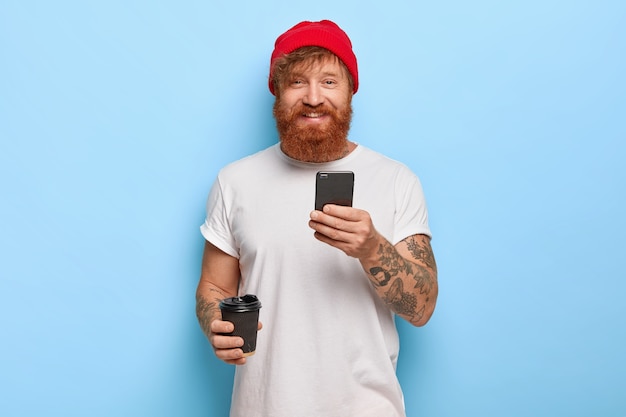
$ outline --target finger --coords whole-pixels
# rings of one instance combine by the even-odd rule
[[[336,248],[342,251],[348,255],[353,257],[352,251],[350,251],[348,243],[340,241],[334,240],[318,232],[314,233],[315,238],[320,241]]]
[[[237,336],[231,336],[216,334],[214,334],[211,339],[211,343],[215,349],[229,349],[238,348],[244,345],[243,338]]]
[[[353,217],[353,219],[348,219],[318,211],[313,211],[310,216],[312,222],[318,223],[340,231],[351,233],[357,233],[362,228],[364,223],[360,222],[361,218]],[[314,223],[309,226],[315,230],[319,230]],[[334,206],[340,208],[342,206]]]
[[[243,351],[240,349],[221,349],[215,351],[217,358],[225,362],[230,363],[234,363],[241,362],[242,359],[245,359],[243,355]]]
[[[328,244],[332,246],[336,246],[337,242],[331,239],[325,235],[319,232],[315,232],[314,235],[315,238],[320,241],[324,243]]]
[[[359,221],[363,212],[362,210],[357,209],[353,207],[336,205],[332,204],[328,204],[323,207],[323,213],[349,221]]]
[[[247,358],[246,357],[242,357],[234,360],[228,360],[224,361],[225,363],[233,365],[245,365]]]
[[[332,212],[315,210],[310,213],[310,216],[311,220],[322,223],[330,225],[332,225],[332,222],[339,220],[342,220],[341,217],[336,216],[331,213]]]
[[[211,332],[218,334],[230,333],[234,331],[234,324],[230,322],[226,321],[218,320],[214,320],[211,324],[210,328]]]
[[[216,334],[226,334],[230,333],[234,330],[234,326],[231,322],[216,320],[211,324],[211,332],[215,333]],[[263,326],[261,322],[259,320],[258,325],[258,330],[261,330]]]
[[[334,241],[345,241],[349,238],[349,233],[344,232],[334,227],[326,225],[322,223],[311,221],[308,225],[319,234],[320,234]]]
[[[343,230],[346,226],[345,221],[340,218],[329,215],[319,211],[313,211],[310,215],[311,221],[310,219],[309,225],[312,229],[316,230],[320,230],[324,226],[339,230]]]

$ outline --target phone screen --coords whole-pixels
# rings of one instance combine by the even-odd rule
[[[315,209],[322,210],[325,204],[333,204],[352,207],[354,182],[354,173],[350,171],[321,171],[317,173],[316,180]]]

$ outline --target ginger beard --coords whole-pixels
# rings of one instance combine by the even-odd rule
[[[352,116],[352,107],[350,101],[344,109],[337,110],[324,105],[316,106],[315,108],[301,104],[292,109],[282,109],[280,105],[280,99],[276,98],[273,111],[281,144],[281,148],[285,154],[294,159],[305,162],[313,162],[318,163],[336,160],[346,155],[348,147],[347,138]],[[320,112],[330,116],[331,120],[323,126],[311,126],[305,127],[297,125],[297,119],[310,111]]]

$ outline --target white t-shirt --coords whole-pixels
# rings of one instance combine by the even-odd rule
[[[395,372],[399,349],[399,342],[393,314],[377,295],[358,260],[315,239],[307,223],[314,204],[316,173],[321,170],[353,171],[355,175],[353,206],[368,211],[377,230],[393,244],[415,234],[430,235],[426,205],[419,180],[407,167],[360,145],[345,158],[328,163],[303,163],[287,157],[277,144],[260,152],[233,163],[222,169],[210,193],[207,205],[207,219],[200,229],[205,238],[226,253],[239,259],[241,274],[239,294],[256,294],[263,305],[259,316],[264,326],[258,335],[256,354],[248,358],[247,364],[236,368],[231,410],[231,417],[288,417],[405,416],[403,398]]]

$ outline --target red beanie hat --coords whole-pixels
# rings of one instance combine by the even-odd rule
[[[352,45],[350,40],[346,33],[336,24],[328,19],[317,22],[303,21],[294,26],[278,37],[275,43],[275,48],[271,57],[270,67],[269,88],[272,94],[275,94],[272,80],[273,72],[273,65],[275,60],[283,55],[288,54],[299,48],[306,46],[318,46],[327,49],[336,55],[346,66],[353,79],[353,93],[356,93],[358,89],[358,70],[356,57],[352,50]]]

